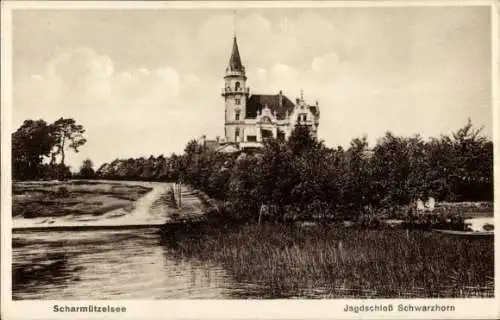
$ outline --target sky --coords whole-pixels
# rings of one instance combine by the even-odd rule
[[[310,8],[238,9],[236,13],[231,9],[99,10],[14,10],[12,23],[13,85],[12,129],[19,127],[25,119],[41,119],[52,122],[61,117],[71,117],[86,128],[87,143],[76,153],[67,154],[67,162],[76,171],[83,160],[89,157],[98,166],[113,159],[179,153],[190,139],[205,135],[211,139],[224,134],[224,101],[220,94],[225,70],[231,51],[233,34],[236,33],[241,57],[246,69],[251,93],[275,94],[282,90],[293,102],[303,89],[305,100],[312,104],[318,100],[321,113],[319,136],[327,146],[348,146],[351,139],[365,135],[372,146],[387,131],[406,136],[418,133],[425,138],[453,132],[467,123],[468,118],[488,136],[492,136],[490,12],[488,7],[379,7],[375,8]]]

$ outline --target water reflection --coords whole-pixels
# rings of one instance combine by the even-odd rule
[[[187,259],[169,254],[169,250],[162,245],[155,229],[139,229],[141,230],[61,232],[17,232],[13,234],[13,299],[167,299],[171,298],[180,299],[227,298],[231,296],[231,280],[222,268],[191,259]]]
[[[71,278],[72,274],[70,268],[68,268],[68,257],[63,253],[52,253],[43,258],[38,257],[33,259],[30,264],[14,264],[12,274],[13,282],[19,286],[23,286],[28,287],[34,284],[37,285],[46,285],[51,282],[60,284]]]

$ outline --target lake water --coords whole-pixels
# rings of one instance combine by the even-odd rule
[[[152,190],[137,201],[132,212],[117,216],[115,211],[85,219],[79,216],[70,215],[51,218],[38,218],[28,219],[17,217],[13,219],[13,233],[12,237],[13,279],[13,299],[171,299],[227,298],[238,291],[231,280],[220,267],[209,265],[205,262],[183,259],[169,251],[168,246],[162,245],[157,227],[139,226],[144,225],[160,225],[169,219],[169,207],[158,211],[154,202],[171,187],[168,183],[122,182],[126,184],[152,186]],[[201,214],[199,200],[190,194],[189,190],[183,188],[183,210],[190,214]],[[79,227],[99,227],[136,226],[132,229],[114,230],[105,229],[82,231],[54,230],[49,228],[58,227]]]
[[[231,280],[221,268],[197,261],[183,259],[170,254],[167,248],[160,243],[160,237],[155,229],[134,229],[136,230],[62,231],[13,232],[13,299],[187,299],[210,298],[229,298],[235,292]]]

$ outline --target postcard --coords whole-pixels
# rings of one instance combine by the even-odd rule
[[[2,295],[1,314],[4,319],[435,319],[494,319],[500,316],[495,290],[498,286],[494,272],[499,263],[495,248],[499,192],[499,96],[498,1],[395,1],[173,1],[169,2],[71,1],[3,1],[2,6],[2,169],[1,173]]]

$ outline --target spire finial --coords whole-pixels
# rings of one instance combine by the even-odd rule
[[[303,93],[303,89],[300,90],[301,99],[303,102],[304,98]]]
[[[233,11],[233,37],[236,38],[237,34],[237,25],[236,16],[237,12],[235,8]]]

